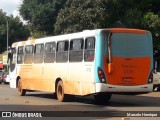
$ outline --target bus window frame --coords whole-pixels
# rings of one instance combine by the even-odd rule
[[[85,39],[84,52],[84,62],[93,62],[95,58],[95,53],[96,41],[96,37],[94,36],[90,36],[92,37],[86,37]],[[87,39],[89,39],[90,38],[94,38],[94,48],[90,48],[88,49],[86,45],[87,45]],[[92,51],[93,53],[93,59],[91,54],[91,59],[88,59],[88,57],[90,54],[86,57],[86,53],[88,50],[89,52]]]
[[[25,49],[24,51],[25,46],[18,46],[17,51],[17,64],[22,64],[24,63]],[[18,57],[21,56],[22,56],[22,62],[20,63],[18,61]],[[23,53],[21,54],[19,54],[19,48],[22,47]]]
[[[39,43],[34,45],[34,57],[33,57],[33,61],[35,64],[43,63],[44,62],[44,43]],[[40,53],[36,53],[36,51],[37,49],[36,49],[36,46],[41,45],[41,48],[40,48]],[[41,59],[40,60],[37,60],[39,58],[39,55]],[[42,48],[43,48],[43,49]],[[42,49],[42,50],[41,50]],[[38,57],[38,58],[37,57]]]
[[[70,40],[69,51],[69,62],[82,62],[84,57],[83,58],[84,50],[84,38],[75,38],[77,39],[72,39]],[[73,41],[78,41],[81,40],[82,41],[82,45],[81,43],[80,49],[76,50],[73,49],[73,45],[72,48],[71,50],[71,44],[74,44],[73,43]],[[82,58],[77,60],[73,60],[75,59],[71,60],[72,57],[70,57],[72,53],[73,54],[75,54],[72,56],[76,57],[74,56],[78,55],[73,53],[78,53],[76,52],[80,53],[81,51],[82,57],[81,55]],[[72,42],[72,43],[71,43],[71,42]]]
[[[27,45],[26,44],[25,49],[24,62],[24,64],[32,64],[33,62],[34,50],[34,45]],[[27,47],[30,46],[32,47],[32,52],[30,54],[26,53],[26,47]],[[31,62],[27,63],[26,63],[25,59],[26,61],[26,56],[28,56],[31,55],[31,59],[32,57]]]
[[[44,63],[54,63],[56,60],[56,42],[54,40],[53,42],[46,42],[44,46]],[[46,52],[46,46],[47,44],[51,44],[52,43],[53,45],[52,50],[54,46],[55,48],[55,50],[50,52]],[[46,61],[47,56],[46,58],[46,55],[52,55],[53,54],[52,58],[53,57],[53,59],[52,59],[53,61],[49,62],[51,61],[47,61],[48,59]]]
[[[64,63],[68,62],[69,58],[69,53],[68,55],[69,52],[69,40],[61,40],[63,41],[58,41],[56,45],[56,59],[56,63]],[[59,52],[59,43],[60,43],[63,42],[68,43],[67,45],[68,45],[66,50],[65,48],[66,48],[64,44],[64,49],[63,51],[60,50]],[[63,54],[65,54],[66,52],[67,56],[66,54],[67,58],[64,59],[64,58],[60,60],[57,60],[58,59],[58,55],[62,53]],[[63,56],[64,55],[62,55],[62,56]],[[63,62],[63,60],[64,60],[64,61]]]

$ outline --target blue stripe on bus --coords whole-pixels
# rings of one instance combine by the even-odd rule
[[[100,82],[98,75],[98,67],[101,67],[103,70],[102,66],[104,66],[104,62],[102,62],[103,56],[104,54],[101,50],[101,48],[104,43],[103,44],[104,40],[103,42],[103,36],[101,32],[101,30],[97,30],[96,33],[97,37],[96,42],[95,46],[96,44],[95,49],[95,82]]]

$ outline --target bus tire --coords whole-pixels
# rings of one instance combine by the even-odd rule
[[[22,88],[22,83],[20,78],[18,81],[18,87],[17,85],[18,89],[18,95],[21,96],[25,96],[26,94],[26,90]]]
[[[99,93],[101,94],[94,95],[94,99],[96,104],[102,105],[106,105],[109,101],[111,98],[112,94],[110,93]]]
[[[63,83],[60,79],[60,82],[59,80],[56,87],[56,91],[57,99],[61,102],[62,102],[66,101],[66,97],[67,97],[64,93],[64,88]]]
[[[160,91],[160,87],[157,87],[157,91]]]
[[[153,86],[153,90],[154,92],[156,87],[154,86]]]

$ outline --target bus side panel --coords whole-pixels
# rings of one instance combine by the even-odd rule
[[[81,93],[81,81],[83,80],[83,76],[81,74],[83,70],[83,66],[82,62],[71,62],[70,64],[69,62],[68,69],[68,80],[64,81],[65,89],[65,93],[67,94],[71,94],[80,95]]]
[[[94,65],[94,61],[92,62],[84,62],[83,67],[83,72],[81,74],[82,78],[81,85],[81,89],[82,93],[80,94],[85,95],[95,93],[95,89],[94,78],[94,68],[95,70]]]
[[[56,68],[55,63],[46,63],[45,65],[44,63],[43,70],[43,80],[44,86],[48,86],[44,88],[46,89],[46,90],[50,92],[55,92],[55,82],[57,78],[56,79],[57,75],[56,77],[57,72]]]
[[[30,75],[28,82],[29,82],[28,85],[29,83],[28,89],[35,90],[42,90],[46,91],[46,88],[48,88],[48,84],[47,86],[44,86],[44,83],[42,79],[43,73],[43,64],[35,64],[33,65],[32,66],[32,70],[29,72],[32,72]]]
[[[20,75],[19,75],[22,81],[22,85],[24,89],[33,90],[40,90],[45,91],[45,87],[43,86],[42,77],[42,65],[35,65],[31,64],[29,65],[20,65]]]
[[[90,94],[95,92],[94,83],[94,62],[71,62],[73,63],[69,63],[69,70],[68,68],[69,73],[68,78],[69,76],[68,81],[65,81],[65,93],[68,94],[81,95],[85,95]]]
[[[31,78],[32,73],[33,73],[32,69],[32,65],[20,65],[18,72],[19,71],[18,77],[19,75],[20,77],[20,78],[22,81],[22,85],[24,89],[29,89],[29,81]]]

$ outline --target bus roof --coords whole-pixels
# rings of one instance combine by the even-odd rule
[[[71,39],[82,38],[82,36],[84,37],[95,36],[97,31],[106,31],[114,33],[132,33],[141,34],[145,34],[149,31],[137,29],[125,28],[107,28],[105,29],[101,29],[89,30],[85,30],[81,32],[67,34],[61,35],[53,36],[42,38],[36,39],[32,39],[24,41],[17,42],[13,43],[12,47],[21,46],[29,44],[39,43],[43,43],[42,42],[44,39],[46,43],[47,42],[53,41],[54,38],[54,41],[61,40],[66,40]]]

